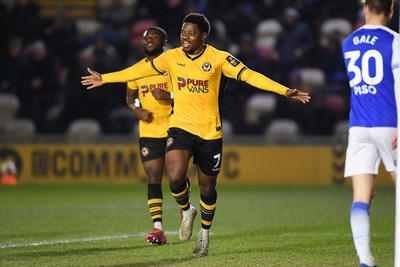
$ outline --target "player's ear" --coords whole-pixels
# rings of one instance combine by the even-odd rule
[[[206,37],[207,39],[208,34],[205,32],[204,31],[201,35],[201,40],[204,41],[205,41]]]
[[[393,16],[394,13],[393,8],[392,8],[389,13],[388,16],[389,21]]]

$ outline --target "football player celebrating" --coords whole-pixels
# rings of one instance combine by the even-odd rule
[[[249,68],[227,52],[219,50],[204,43],[210,31],[210,24],[208,20],[203,14],[195,13],[190,13],[183,20],[180,37],[181,47],[168,50],[144,66],[135,65],[120,71],[101,75],[89,69],[91,75],[82,77],[81,83],[89,89],[113,82],[125,82],[149,76],[159,75],[168,72],[171,78],[174,97],[174,108],[170,119],[167,143],[166,164],[167,175],[169,179],[169,185],[173,195],[183,212],[179,236],[182,241],[189,240],[192,235],[193,224],[197,211],[190,203],[188,186],[185,177],[191,156],[197,166],[200,195],[201,227],[196,246],[193,252],[193,257],[202,257],[208,255],[209,241],[209,231],[215,214],[217,198],[216,184],[222,161],[222,135],[223,129],[220,116],[221,103],[228,77],[239,80],[265,91],[271,91],[304,103],[308,102],[310,98],[308,93],[286,87]]]

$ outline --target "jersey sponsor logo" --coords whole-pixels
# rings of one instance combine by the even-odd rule
[[[182,63],[177,62],[177,65],[182,67],[186,66],[184,65],[186,64]]]
[[[174,140],[172,137],[169,137],[167,140],[166,146],[169,147],[173,144]]]
[[[203,80],[188,78],[187,79],[180,77],[178,77],[178,88],[180,91],[183,87],[187,87],[189,91],[189,92],[196,93],[208,93],[209,91],[209,81],[207,80]]]
[[[146,95],[146,94],[155,89],[160,89],[168,91],[168,84],[166,81],[165,83],[152,84],[146,85],[142,85],[141,87],[141,91],[144,98]]]
[[[143,157],[147,157],[150,153],[150,151],[148,147],[143,147],[141,150],[141,154]]]
[[[203,63],[202,67],[203,71],[208,72],[212,69],[212,67],[210,63],[208,62],[204,62],[206,63]]]
[[[226,59],[231,65],[235,67],[241,63],[240,61],[231,55],[229,55]]]

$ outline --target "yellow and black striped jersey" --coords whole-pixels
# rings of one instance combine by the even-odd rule
[[[166,137],[172,108],[171,103],[171,99],[165,100],[156,100],[150,91],[157,88],[171,92],[172,87],[169,75],[165,74],[166,75],[160,75],[142,78],[137,80],[131,81],[127,84],[129,90],[138,91],[138,96],[142,108],[151,111],[153,114],[153,119],[151,122],[139,121],[139,133],[140,137],[157,138],[162,138]],[[149,61],[145,58],[137,63],[138,66],[145,64]]]
[[[271,80],[265,76],[249,69],[240,61],[228,53],[217,49],[207,44],[203,51],[197,55],[189,55],[181,48],[169,49],[146,65],[140,66],[135,65],[121,71],[102,75],[103,82],[124,82],[152,75],[169,72],[172,83],[172,87],[174,95],[174,110],[170,120],[169,127],[177,127],[196,135],[206,140],[214,140],[222,137],[222,131],[220,113],[220,107],[227,78],[231,78],[245,82],[262,90],[275,92],[284,96],[288,88]]]

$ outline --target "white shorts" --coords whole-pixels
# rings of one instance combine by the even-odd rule
[[[351,127],[349,131],[349,136],[345,165],[344,176],[349,177],[360,174],[370,174],[377,175],[378,173],[380,162],[382,161],[387,172],[391,172],[396,171],[396,167],[397,151],[392,149],[391,142],[396,132],[396,128],[386,127],[377,127],[373,128],[359,127]]]

